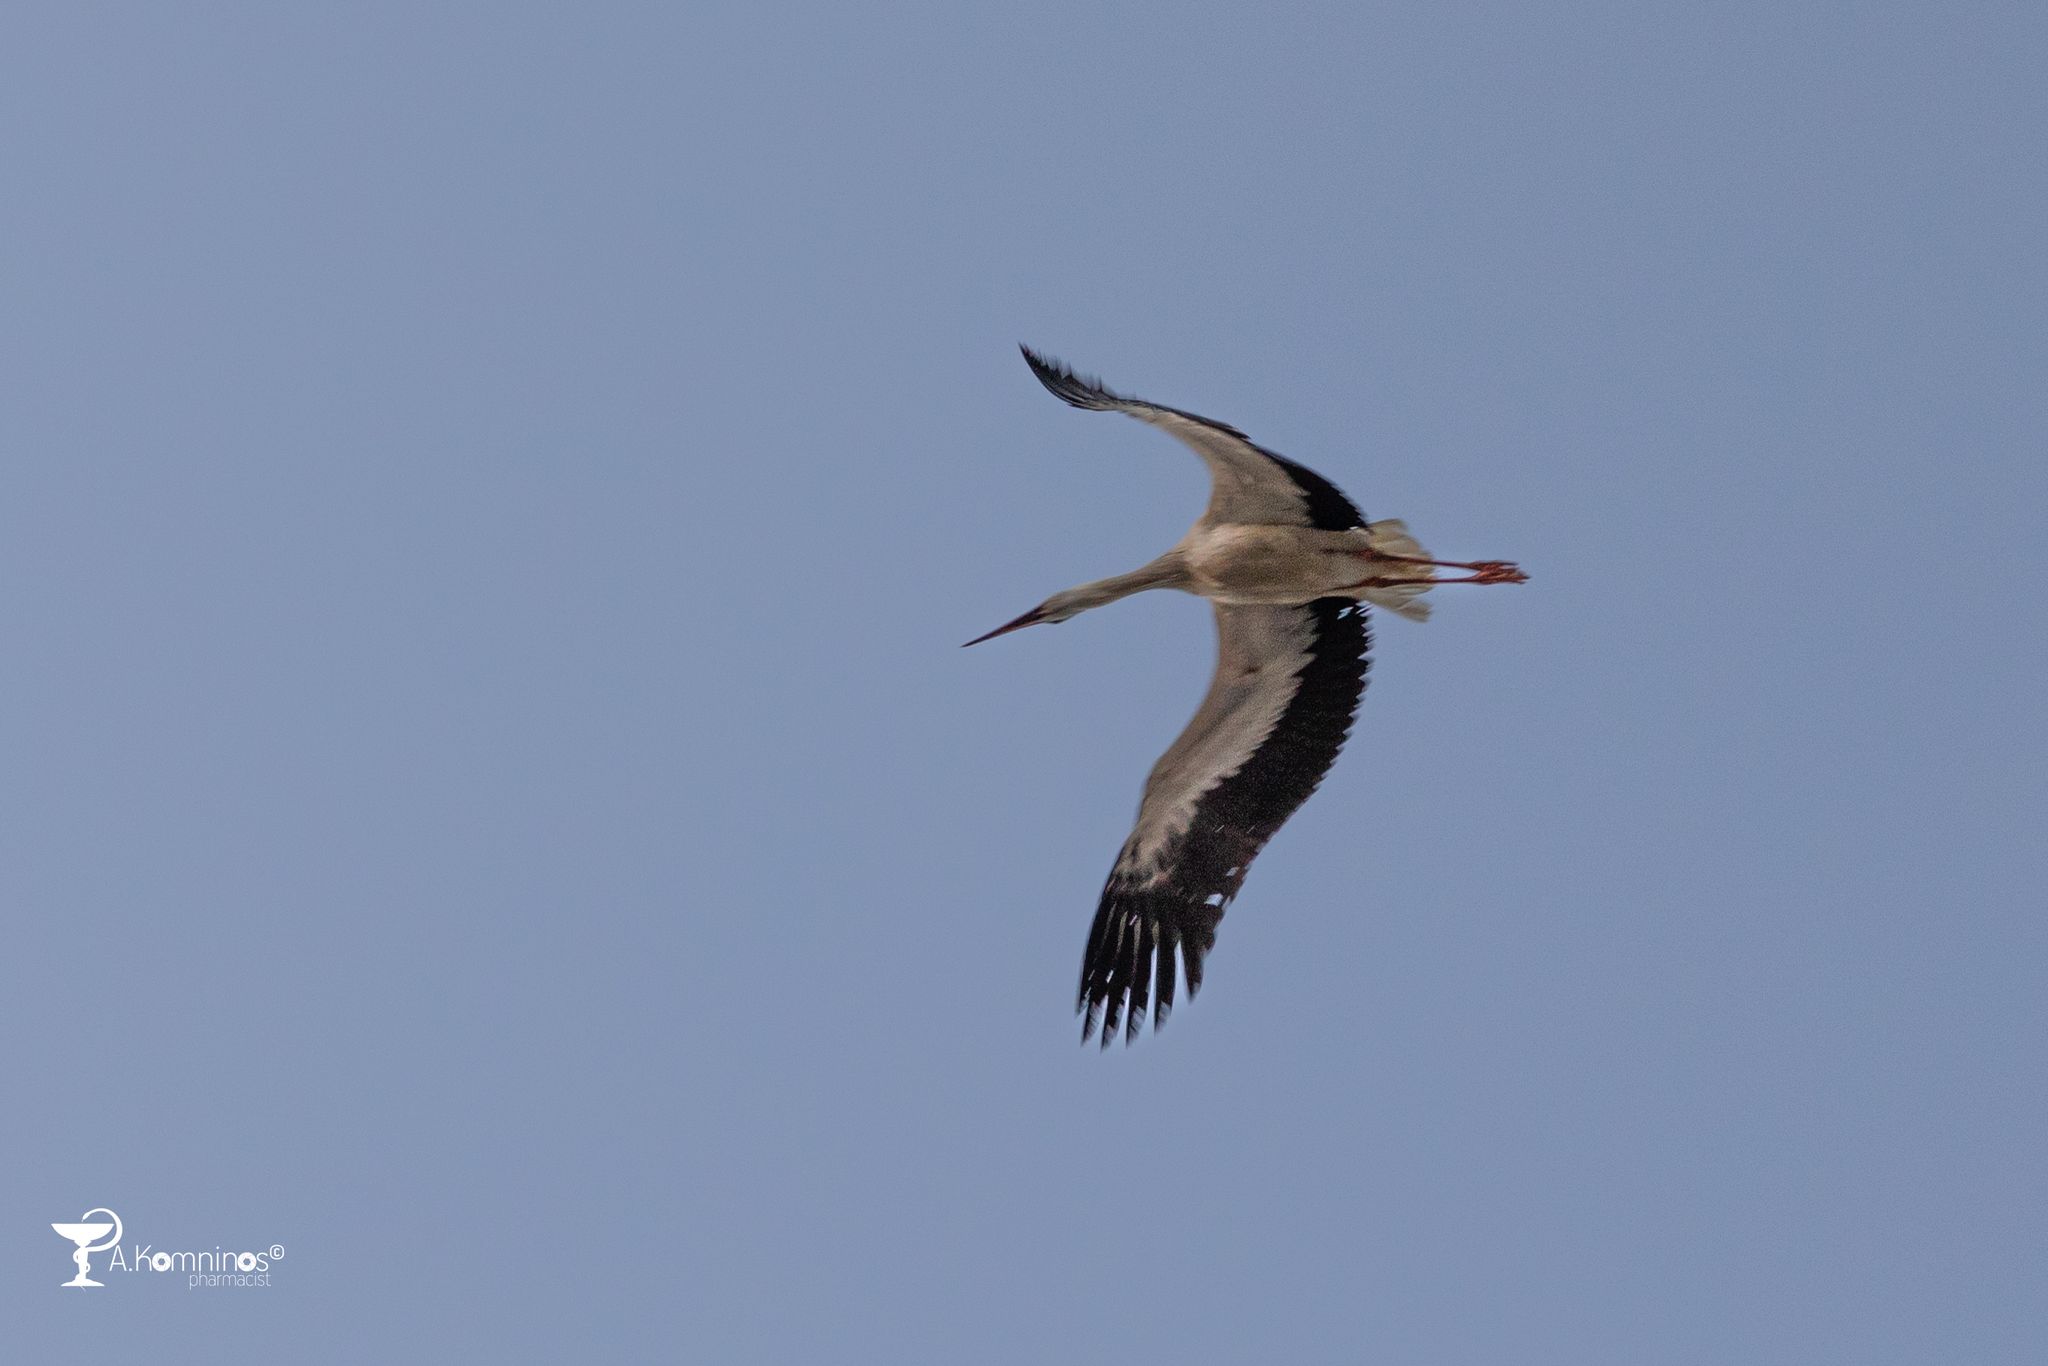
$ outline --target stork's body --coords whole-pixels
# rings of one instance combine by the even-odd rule
[[[1149,1001],[1157,1029],[1173,1005],[1177,950],[1192,998],[1219,920],[1259,849],[1322,781],[1349,732],[1367,671],[1367,602],[1421,621],[1429,612],[1420,596],[1437,583],[1511,583],[1527,577],[1506,562],[1434,562],[1398,520],[1368,524],[1345,496],[1316,473],[1262,448],[1224,424],[1113,393],[1024,348],[1026,360],[1048,390],[1076,407],[1123,412],[1168,431],[1194,449],[1210,467],[1213,493],[1204,514],[1174,548],[1136,571],[1069,589],[971,644],[1027,626],[1055,622],[1140,591],[1167,587],[1205,596],[1215,605],[1219,639],[1218,669],[1197,714],[1153,769],[1138,818],[1105,888],[1084,960],[1079,1001],[1086,1040],[1100,1021],[1105,1046],[1127,1013],[1127,1038],[1135,1038]],[[1434,579],[1438,566],[1469,570],[1463,579]]]

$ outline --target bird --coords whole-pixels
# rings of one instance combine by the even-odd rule
[[[1210,687],[1191,720],[1150,771],[1137,817],[1103,888],[1085,950],[1076,1005],[1084,1045],[1098,1033],[1105,1049],[1123,1026],[1126,1044],[1136,1041],[1149,1006],[1155,1034],[1172,1011],[1179,975],[1194,999],[1220,922],[1258,852],[1319,786],[1350,734],[1369,668],[1369,603],[1418,621],[1429,616],[1424,594],[1441,583],[1522,584],[1529,577],[1512,562],[1433,560],[1399,519],[1368,522],[1345,493],[1315,471],[1262,447],[1228,424],[1119,393],[1024,344],[1022,357],[1046,390],[1078,409],[1124,413],[1176,437],[1205,462],[1212,480],[1207,508],[1177,544],[1137,570],[1067,589],[966,645],[976,645],[1027,627],[1060,622],[1139,592],[1170,588],[1210,599],[1218,632],[1217,663]],[[1468,571],[1462,578],[1437,577],[1438,568]]]

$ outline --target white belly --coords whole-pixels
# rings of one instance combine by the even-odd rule
[[[1369,570],[1356,553],[1370,548],[1363,531],[1324,531],[1305,528],[1235,525],[1199,530],[1191,535],[1186,545],[1187,561],[1195,590],[1215,601],[1234,604],[1299,604],[1333,594],[1346,585],[1357,583]]]
[[[1426,583],[1379,584],[1374,580],[1428,580],[1434,573],[1428,566],[1382,559],[1381,554],[1427,559],[1427,552],[1412,539],[1403,523],[1390,520],[1353,530],[1331,531],[1292,527],[1236,525],[1196,529],[1183,543],[1193,590],[1215,601],[1230,604],[1297,605],[1328,596],[1362,599],[1421,620],[1427,615],[1427,605],[1414,600],[1428,589]]]

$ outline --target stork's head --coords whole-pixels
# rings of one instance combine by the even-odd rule
[[[1091,607],[1101,605],[1100,595],[1091,595],[1085,587],[1062,591],[1049,598],[1043,603],[1009,622],[965,644],[970,646],[1028,626],[1063,622]]]

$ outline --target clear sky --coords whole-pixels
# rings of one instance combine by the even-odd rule
[[[2037,5],[990,5],[39,5],[14,11],[0,47],[0,633],[10,665],[0,714],[5,1337],[20,1361],[672,1360],[702,1362],[2024,1363],[2048,1350],[2043,512],[2048,510],[2048,14]],[[1443,592],[1426,627],[1384,617],[1358,732],[1324,788],[1269,847],[1223,925],[1202,997],[1133,1049],[1082,1052],[1071,1000],[1088,921],[1147,770],[1206,686],[1214,645],[1201,603],[1160,593],[964,652],[959,644],[1070,584],[1134,567],[1172,542],[1206,496],[1199,463],[1157,432],[1057,404],[1016,357],[1023,339],[1133,392],[1238,424],[1452,557],[1519,560],[1530,586]],[[267,1287],[203,1288],[145,1271],[74,1291],[59,1222],[95,1205],[156,1251],[284,1247]]]

